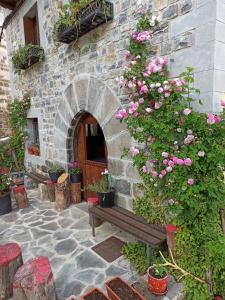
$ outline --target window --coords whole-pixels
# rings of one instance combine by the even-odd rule
[[[39,133],[38,118],[29,118],[27,123],[28,125],[28,153],[32,155],[40,156],[40,144]]]
[[[106,156],[105,141],[103,133],[100,126],[97,124],[85,124],[86,137],[87,155],[87,160],[95,161],[104,163],[106,160]]]
[[[24,27],[25,39],[25,43],[26,45],[31,44],[36,45],[40,45],[39,31],[38,16],[37,3],[36,3],[23,18]]]

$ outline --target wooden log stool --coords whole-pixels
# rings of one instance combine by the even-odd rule
[[[26,190],[24,186],[18,186],[13,189],[13,191],[18,208],[21,209],[25,208],[29,206],[29,199],[28,201]]]
[[[70,183],[71,198],[71,202],[75,204],[80,203],[81,201],[81,183]]]
[[[70,191],[68,181],[69,176],[68,173],[63,173],[58,179],[55,188],[55,208],[57,211],[61,211],[67,208],[70,204]]]
[[[51,180],[47,180],[47,185],[48,197],[50,201],[51,202],[55,202],[55,185]]]
[[[19,300],[56,300],[56,296],[53,275],[49,261],[47,257],[42,256],[30,260],[20,267],[16,273],[14,277],[13,286],[13,293],[14,299]]]
[[[94,226],[96,227],[100,227],[98,226],[102,225],[103,221],[100,219],[96,217],[94,219],[90,213],[89,214],[89,223],[92,227],[93,224],[91,223],[94,222]],[[90,197],[92,198],[88,198],[88,207],[89,209],[98,205],[99,204],[99,200],[98,198]]]
[[[17,271],[22,264],[23,264],[21,250],[18,244],[14,243],[10,243],[5,245],[0,245],[0,300],[5,300],[11,298],[13,294],[13,290],[12,285],[14,276]]]
[[[39,183],[38,186],[39,198],[43,201],[49,201],[48,192],[47,184],[45,183]]]

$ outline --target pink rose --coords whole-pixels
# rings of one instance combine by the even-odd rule
[[[147,168],[148,167],[144,166],[142,168],[143,173],[147,173]]]
[[[187,182],[188,182],[189,185],[193,185],[194,183],[194,179],[190,178],[189,178]]]
[[[158,176],[158,172],[154,171],[153,170],[152,175],[153,177],[157,177]]]
[[[143,104],[144,102],[144,98],[140,98],[139,101],[140,104]]]
[[[177,157],[173,157],[172,159],[174,163],[177,163],[178,158]]]
[[[187,116],[188,115],[191,113],[191,109],[187,108],[183,110],[183,114]]]
[[[170,166],[166,168],[166,171],[170,173],[171,171],[172,173],[173,168]]]
[[[162,152],[162,155],[164,158],[168,158],[169,154],[166,152]]]
[[[159,176],[160,180],[161,179],[164,177],[161,173]]]
[[[215,118],[215,122],[218,123],[222,122],[221,121],[221,117],[220,116],[216,116]]]
[[[168,164],[168,165],[172,167],[176,164],[174,162],[170,160]]]
[[[165,176],[167,172],[165,171],[167,170],[162,170],[161,173],[164,177]]]
[[[154,107],[156,110],[160,108],[161,106],[157,101],[155,104],[155,107]]]
[[[192,160],[190,158],[186,158],[185,160],[184,158],[184,164],[187,166],[191,166],[192,164]]]
[[[225,100],[221,100],[221,106],[225,107]]]
[[[184,163],[185,162],[181,159],[177,159],[177,164],[179,165],[183,165]]]
[[[167,165],[168,164],[168,160],[166,159],[164,159],[163,162],[164,165]]]
[[[214,120],[214,115],[212,114],[208,114],[208,119],[210,120]]]

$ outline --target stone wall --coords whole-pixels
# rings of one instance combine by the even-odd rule
[[[3,137],[7,136],[11,133],[10,132],[8,121],[8,111],[7,107],[10,100],[9,79],[8,60],[7,56],[6,43],[5,36],[3,36],[3,38],[0,44],[0,138]],[[4,9],[0,8],[0,27],[3,22],[3,10]]]
[[[12,75],[12,90],[14,96],[21,96],[28,90],[32,96],[32,106],[28,117],[38,118],[40,135],[41,157],[36,157],[26,154],[26,165],[30,168],[34,167],[46,172],[46,164],[50,161],[58,162],[65,166],[69,160],[75,158],[72,147],[74,140],[74,133],[76,129],[77,119],[81,110],[85,110],[91,113],[97,119],[103,130],[107,143],[109,158],[109,168],[113,176],[117,191],[119,204],[130,209],[132,197],[137,193],[136,183],[140,180],[129,159],[121,159],[123,147],[130,146],[132,141],[124,126],[115,121],[113,116],[120,107],[126,105],[126,97],[115,83],[115,78],[123,73],[124,54],[127,48],[129,32],[134,29],[137,19],[136,13],[140,2],[163,18],[159,30],[153,34],[150,44],[152,56],[158,54],[166,56],[170,59],[171,76],[176,76],[188,66],[195,66],[196,87],[201,88],[203,97],[207,101],[201,109],[205,111],[219,110],[218,103],[223,90],[216,91],[214,81],[215,69],[214,65],[215,33],[217,9],[215,0],[145,0],[139,1],[131,0],[111,0],[114,4],[114,20],[81,37],[78,42],[67,45],[61,45],[57,50],[54,46],[52,35],[53,24],[57,18],[57,8],[61,1],[53,0],[38,1],[41,46],[45,49],[46,58],[44,63],[37,64],[21,74],[22,75]],[[25,2],[13,19],[7,29],[8,37],[8,49],[10,58],[19,45],[24,45],[23,17],[36,1],[30,0]],[[13,74],[13,68],[10,62],[10,70]]]

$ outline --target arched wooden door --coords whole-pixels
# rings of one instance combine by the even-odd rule
[[[76,154],[77,160],[82,169],[82,184],[84,189],[87,185],[94,182],[98,182],[102,177],[101,173],[107,168],[107,149],[104,136],[101,128],[97,121],[93,116],[89,114],[85,114],[78,126],[78,134],[77,139]],[[93,192],[86,189],[84,190],[83,197],[86,201],[88,197],[94,197],[97,195]]]

